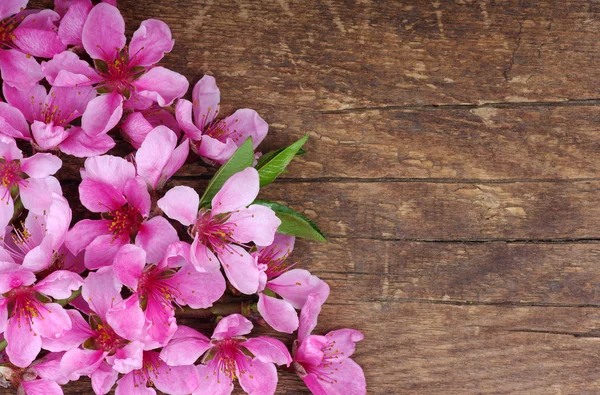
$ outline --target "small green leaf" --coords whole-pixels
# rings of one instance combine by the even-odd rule
[[[200,200],[200,207],[208,206],[213,198],[227,180],[233,175],[253,165],[254,157],[253,147],[251,138],[248,138],[235,152],[232,156],[215,174],[211,180]]]
[[[257,164],[257,168],[260,178],[260,186],[262,187],[271,183],[283,172],[291,161],[296,155],[308,139],[308,134],[289,146],[277,152],[265,154],[270,156],[268,158]]]
[[[101,60],[97,59],[94,60],[94,65],[97,70],[101,73],[104,74],[108,73],[108,64],[105,62]]]
[[[299,237],[322,242],[327,242],[326,238],[316,225],[309,219],[305,216],[286,206],[273,202],[261,200],[257,200],[253,203],[258,204],[271,208],[282,222],[277,231],[280,233]]]

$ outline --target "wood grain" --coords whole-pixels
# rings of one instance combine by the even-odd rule
[[[600,248],[600,123],[597,56],[600,51],[600,8],[597,2],[508,0],[404,1],[277,0],[228,2],[215,0],[120,0],[119,4],[127,21],[130,35],[144,18],[159,18],[170,24],[177,45],[163,62],[195,83],[205,73],[215,75],[221,89],[223,115],[243,107],[255,108],[271,125],[263,150],[277,148],[309,133],[308,154],[297,159],[283,179],[261,192],[261,197],[287,203],[316,221],[330,238],[330,244],[299,242],[295,254],[301,264],[328,281],[333,289],[317,332],[352,326],[366,333],[355,358],[364,368],[370,394],[600,394],[600,267],[598,263]],[[206,169],[197,163],[186,165],[171,185],[186,183],[201,189],[206,183]],[[280,375],[279,394],[308,394],[302,382],[285,370]],[[92,394],[89,383],[84,381],[67,385],[65,394]],[[61,178],[73,180],[82,161],[67,161]],[[76,185],[70,181],[64,188],[71,201],[77,200]],[[32,5],[51,6],[51,1],[35,0]]]

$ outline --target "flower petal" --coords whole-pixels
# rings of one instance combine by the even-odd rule
[[[9,321],[4,336],[8,343],[6,349],[6,353],[11,363],[22,368],[26,368],[34,361],[41,349],[41,337],[34,332],[26,322],[20,322],[16,319],[9,319]]]
[[[164,55],[172,50],[174,43],[169,26],[165,23],[159,20],[153,19],[143,20],[138,29],[134,33],[129,46],[129,55],[132,65],[141,66],[150,66],[160,61]]]
[[[43,150],[51,150],[55,148],[60,144],[68,137],[68,133],[63,126],[57,126],[52,122],[48,124],[36,120],[31,126],[31,133],[37,145]]]
[[[298,333],[298,339],[301,344],[304,339],[311,334],[317,324],[318,314],[319,316],[322,307],[321,296],[317,294],[312,294],[308,296],[305,304],[301,311],[300,315],[300,319]]]
[[[46,9],[27,15],[25,18],[12,33],[14,37],[13,42],[20,50],[27,54],[38,57],[50,58],[66,49],[66,44],[64,44],[57,33],[55,23],[61,18],[58,14],[51,10]]]
[[[110,222],[109,220],[93,220],[85,219],[76,223],[68,233],[65,241],[65,245],[73,255],[78,255],[83,250],[98,236],[108,233],[108,229]]]
[[[120,293],[122,286],[114,275],[111,267],[102,268],[95,272],[90,272],[84,281],[82,288],[82,295],[90,307],[100,318],[104,320],[109,309],[122,300]]]
[[[202,138],[202,131],[193,123],[192,118],[192,103],[187,100],[183,99],[178,99],[175,110],[176,118],[178,123],[181,128],[190,139],[198,141]]]
[[[62,306],[56,303],[45,303],[41,309],[39,309],[39,315],[32,317],[32,330],[40,336],[47,338],[52,338],[56,339],[61,337],[66,332],[70,330],[72,325],[70,317]]]
[[[9,224],[14,214],[14,203],[12,197],[10,196],[10,192],[5,192],[7,188],[0,188],[0,229],[5,229]]]
[[[164,185],[184,164],[188,157],[190,146],[189,140],[185,138],[178,147],[176,147],[168,161],[163,169],[162,174],[157,187],[160,188],[164,187]]]
[[[184,96],[188,89],[189,85],[187,78],[180,74],[160,66],[152,68],[133,83],[136,89],[136,94],[143,98],[149,99],[155,102],[162,107],[171,105],[175,100]]]
[[[157,201],[157,204],[168,217],[177,221],[184,225],[188,226],[195,222],[199,207],[199,194],[193,189],[186,186],[176,186],[169,190],[162,198]]]
[[[221,121],[219,125],[227,132],[223,135],[235,141],[238,146],[245,142],[250,136],[252,139],[253,147],[255,150],[264,139],[268,132],[268,124],[260,117],[256,111],[249,109],[238,109],[235,113]]]
[[[192,365],[182,366],[176,366],[170,367],[162,361],[158,361],[158,368],[152,379],[154,386],[160,391],[167,394],[179,394],[183,395],[192,393],[199,386],[200,381],[196,367]]]
[[[286,346],[280,341],[276,339],[264,336],[260,336],[251,338],[242,343],[241,346],[247,349],[257,358],[261,361],[267,363],[274,363],[278,365],[284,365],[289,366],[292,362],[292,358]]]
[[[219,368],[210,364],[208,365],[199,364],[196,367],[200,381],[200,385],[191,395],[227,395],[231,394],[234,388],[233,382],[230,377],[222,373],[218,378],[215,373]]]
[[[160,216],[156,216],[145,222],[141,225],[135,240],[135,245],[142,247],[147,254],[147,261],[151,263],[157,263],[161,261],[164,256],[168,246],[172,243],[179,241],[178,235],[174,227],[170,224],[168,220]]]
[[[41,71],[50,84],[55,87],[71,87],[91,85],[101,81],[101,77],[97,73],[88,63],[82,60],[72,51],[65,51],[56,55],[50,60],[41,63]]]
[[[100,95],[89,102],[87,107],[81,118],[81,126],[86,134],[93,137],[98,135],[105,134],[115,127],[122,117],[123,111],[123,96],[116,92]]]
[[[49,209],[53,201],[53,193],[60,195],[62,195],[62,190],[60,184],[56,178],[52,176],[42,178],[30,178],[24,181],[20,186],[20,196],[24,207],[33,212],[40,215],[43,215],[45,211]]]
[[[136,174],[134,165],[126,160],[120,157],[108,155],[103,155],[103,156],[87,158],[84,165],[85,169],[82,173],[82,178],[84,179],[88,178],[105,183],[105,184],[112,185],[122,192],[124,189],[126,184],[130,179],[134,178]]]
[[[251,241],[259,245],[268,245],[273,242],[276,231],[281,223],[281,221],[270,208],[259,205],[251,205],[250,207],[233,212],[228,222],[237,224],[233,230],[233,238],[240,243],[247,243]]]
[[[232,285],[239,291],[246,294],[253,294],[258,291],[260,272],[252,256],[244,249],[235,245],[230,245],[223,251],[217,252],[218,257],[222,265],[226,275]]]
[[[0,20],[7,18],[16,14],[22,10],[27,6],[28,0],[5,0],[0,3]]]
[[[106,358],[108,362],[113,365],[113,369],[120,373],[125,374],[142,368],[143,354],[143,343],[138,341],[134,341],[117,350],[115,354]]]
[[[24,90],[35,86],[44,76],[39,65],[33,56],[26,54],[14,49],[8,50],[0,50],[0,68],[2,80],[7,84],[18,89]]]
[[[71,380],[73,381],[78,380],[80,376],[92,374],[104,360],[104,355],[103,350],[93,350],[76,348],[70,350],[65,353],[61,361],[60,366],[61,372]]]
[[[190,261],[197,271],[204,272],[211,272],[219,270],[220,266],[220,262],[219,261],[211,250],[204,244],[199,241],[199,237],[196,235],[191,245],[190,252]]]
[[[45,237],[39,245],[31,249],[25,256],[23,260],[22,267],[30,270],[34,272],[39,272],[49,268],[52,263],[53,250],[52,246],[53,242],[52,237]]]
[[[216,81],[214,77],[209,75],[205,75],[196,83],[193,89],[192,96],[194,106],[193,111],[196,125],[200,130],[204,130],[206,126],[212,123],[218,113],[220,100],[220,91],[216,84]]]
[[[208,338],[202,334],[188,327],[180,325],[169,343],[164,347],[160,353],[160,358],[171,366],[193,365],[204,353],[212,347]]]
[[[42,348],[54,352],[68,351],[69,350],[77,347],[85,342],[89,338],[95,334],[89,327],[88,323],[83,318],[79,311],[75,309],[68,309],[66,311],[71,321],[71,329],[67,331],[60,338],[46,337],[42,338]]]
[[[157,189],[158,184],[162,176],[163,171],[175,149],[177,142],[177,138],[174,132],[164,126],[158,126],[150,132],[136,153],[135,157],[138,174],[146,180],[153,189]]]
[[[115,391],[115,395],[154,395],[157,393],[154,389],[147,387],[144,379],[136,376],[136,372],[131,372],[121,377],[117,382],[117,386]]]
[[[43,279],[37,282],[33,289],[40,293],[58,299],[64,299],[70,297],[72,292],[80,288],[83,283],[83,279],[78,274],[65,270],[58,270],[53,272]]]
[[[96,394],[106,394],[111,390],[115,383],[118,377],[118,372],[105,362],[102,362],[98,367],[91,375],[92,387]]]
[[[277,371],[274,364],[261,362],[259,359],[255,358],[246,368],[246,372],[240,375],[238,379],[241,386],[249,395],[269,395],[274,394],[276,389],[278,380]]]
[[[35,379],[37,380],[26,381],[22,381],[21,384],[25,394],[30,395],[63,395],[62,389],[56,382],[46,379]]]
[[[62,161],[57,156],[47,153],[37,153],[31,157],[25,158],[21,160],[21,168],[19,169],[31,177],[40,178],[55,174],[62,166]]]
[[[194,269],[192,265],[184,265],[172,278],[170,282],[176,285],[179,292],[175,296],[178,303],[182,305],[187,305],[195,309],[209,307],[224,294],[226,287],[225,281],[220,271],[208,272],[199,272]]]
[[[81,158],[83,158],[100,155],[104,154],[115,146],[115,142],[111,136],[107,134],[103,134],[91,137],[86,134],[81,127],[74,126],[69,129],[69,134],[65,140],[61,143],[59,145],[60,150],[66,154]]]
[[[250,167],[233,175],[224,183],[222,187],[212,199],[212,214],[218,214],[232,212],[238,209],[248,207],[256,198],[259,191],[259,176],[256,169]]]
[[[148,217],[150,213],[151,203],[151,198],[147,188],[147,185],[141,177],[138,176],[126,182],[124,189],[124,195],[129,205],[134,208],[144,217]]]
[[[65,45],[82,46],[82,38],[83,28],[90,12],[93,6],[90,0],[81,0],[79,1],[74,1],[70,3],[68,8],[61,20],[58,31],[58,35]]]
[[[268,282],[267,287],[275,292],[287,301],[292,304],[295,309],[302,309],[309,295],[314,294],[318,295],[321,303],[325,302],[329,295],[329,287],[326,282],[313,275],[306,270],[300,269],[293,269]]]
[[[272,328],[280,332],[292,334],[298,327],[299,322],[297,313],[292,305],[288,302],[284,300],[275,298],[268,296],[261,292],[259,295],[259,300],[257,306],[259,313]]]
[[[330,368],[324,368],[323,373],[329,376],[332,380],[320,380],[316,374],[312,373],[303,378],[306,385],[314,394],[350,394],[363,395],[367,393],[366,388],[366,382],[363,370],[357,363],[349,359],[340,364],[336,365],[336,369],[332,375]]]
[[[30,134],[29,127],[23,114],[16,108],[9,104],[0,102],[0,128],[2,135],[14,138],[31,139]],[[6,84],[5,87],[10,87]],[[4,92],[9,91],[5,89]]]
[[[84,264],[87,269],[93,270],[112,265],[116,255],[121,246],[128,242],[128,236],[116,238],[111,234],[98,236],[87,246],[84,257]]]
[[[126,199],[123,195],[115,186],[91,179],[90,177],[82,181],[79,186],[79,194],[82,205],[92,212],[100,213],[113,211],[117,210],[127,203]]]
[[[142,248],[129,244],[124,244],[119,250],[114,259],[113,268],[115,274],[119,281],[131,289],[137,289],[139,279],[141,278],[146,262],[146,253]]]
[[[253,327],[252,323],[247,319],[239,314],[232,314],[225,317],[219,321],[214,330],[212,337],[212,339],[220,340],[227,339],[238,336],[242,336],[250,333]]]
[[[100,3],[93,8],[90,12],[83,28],[82,35],[82,42],[86,51],[92,58],[107,61],[111,61],[115,59],[118,51],[124,48],[126,43],[125,30],[125,23],[121,14],[117,8],[111,5],[104,3]]]

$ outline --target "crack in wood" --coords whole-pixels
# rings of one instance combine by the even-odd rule
[[[334,234],[329,234],[325,236],[329,239],[347,239],[370,240],[380,241],[403,242],[431,243],[462,244],[478,244],[493,243],[516,244],[596,244],[600,242],[600,238],[588,237],[590,238],[558,238],[536,239],[514,238],[466,239],[433,239],[411,238],[398,238],[388,237],[366,236],[353,236]]]
[[[439,305],[462,306],[491,306],[511,308],[533,307],[550,308],[589,308],[596,309],[600,308],[600,304],[555,303],[524,302],[504,301],[491,302],[479,301],[444,300],[436,299],[421,299],[405,298],[389,299],[373,298],[371,299],[360,299],[360,302],[367,303],[380,303],[403,304],[408,304],[412,303],[417,304],[432,304]],[[347,305],[353,303],[351,300],[350,303],[342,303],[328,302],[328,305]]]

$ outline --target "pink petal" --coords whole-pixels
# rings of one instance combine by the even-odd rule
[[[155,395],[156,391],[153,389],[146,386],[146,380],[140,377],[135,374],[137,372],[132,372],[125,375],[117,381],[117,386],[115,391],[115,395]]]
[[[298,333],[298,339],[301,344],[305,337],[309,336],[316,326],[317,324],[317,320],[321,310],[322,304],[320,295],[314,294],[316,295],[309,295],[304,306],[301,311],[300,315],[300,319]]]
[[[35,276],[33,272],[29,270],[24,268],[20,265],[9,263],[4,263],[2,270],[0,272],[0,294],[5,293],[15,288],[22,286],[27,286],[33,284],[35,281]]]
[[[34,287],[36,291],[42,294],[50,296],[56,299],[64,299],[71,296],[72,292],[80,288],[83,283],[83,279],[78,274],[65,270],[58,270],[53,272],[43,279],[39,281]]]
[[[281,223],[281,221],[270,208],[259,205],[251,205],[250,207],[233,212],[228,222],[237,224],[233,230],[233,238],[240,243],[247,243],[251,241],[259,245],[268,245],[272,243],[277,229]]]
[[[83,28],[89,13],[93,7],[93,6],[90,0],[72,1],[65,14],[62,18],[59,27],[58,34],[63,43],[67,45],[71,45],[82,46],[82,38]]]
[[[196,366],[197,371],[200,378],[200,385],[191,395],[227,395],[231,394],[234,388],[233,382],[227,375],[220,373],[219,378],[215,373],[220,369],[209,362],[209,365],[205,365],[201,364]]]
[[[253,326],[251,322],[240,314],[232,314],[225,317],[219,321],[213,332],[212,339],[222,340],[227,339],[238,336],[242,336],[248,334],[252,330]]]
[[[22,125],[26,124],[21,120],[24,116],[27,121],[31,123],[36,119],[42,119],[41,111],[44,107],[47,100],[47,92],[45,87],[39,84],[36,84],[29,88],[24,90],[20,90],[5,83],[4,82],[2,89],[5,99],[11,106],[19,110],[22,114],[22,116],[15,113],[18,118],[14,121],[8,121],[8,123],[20,131],[20,134],[28,137],[29,133],[28,126],[24,127],[18,127],[15,125]],[[4,114],[5,110],[2,107],[2,116],[6,118],[10,118],[10,114]]]
[[[19,110],[8,104],[0,102],[0,132],[2,135],[15,138],[30,139],[30,134],[29,127],[23,115]]]
[[[211,124],[216,116],[219,109],[220,97],[220,92],[216,84],[216,81],[214,77],[209,75],[204,75],[195,85],[193,89],[192,96],[194,107],[193,109],[196,125],[200,130],[204,130],[207,125]]]
[[[155,127],[163,125],[169,128],[179,135],[180,129],[172,114],[164,109],[158,107],[142,112],[136,111],[127,116],[125,120],[120,123],[120,128],[126,140],[132,144],[138,150],[149,132],[153,130]]]
[[[178,394],[182,395],[191,393],[199,386],[200,382],[196,367],[192,365],[184,366],[178,366],[170,367],[162,361],[158,361],[158,368],[156,374],[152,376],[152,381],[155,387],[160,391],[167,394]]]
[[[138,66],[150,66],[160,61],[164,55],[172,50],[174,43],[169,26],[165,23],[159,20],[153,19],[149,19],[143,21],[137,31],[134,33],[129,46],[129,54],[132,64]]]
[[[47,237],[37,246],[31,249],[24,257],[22,267],[26,268],[34,272],[39,272],[49,268],[52,263],[53,255],[52,241],[52,237]]]
[[[77,349],[72,349],[66,352],[62,358],[60,366],[61,372],[71,380],[76,381],[81,375],[90,375],[95,371],[104,360],[104,355],[103,350],[97,350],[81,349],[75,348]]]
[[[2,197],[0,199],[0,229],[5,229],[8,225],[12,218],[14,214],[14,203],[9,191],[7,192],[5,187],[0,187],[0,193]]]
[[[108,220],[94,220],[84,219],[75,224],[67,235],[65,242],[66,246],[73,255],[77,255],[91,243],[94,239],[100,235],[107,234],[110,221]]]
[[[107,361],[113,365],[113,369],[120,373],[125,374],[142,368],[143,352],[143,344],[138,341],[134,341],[119,349],[114,355],[107,357]]]
[[[42,338],[42,348],[54,352],[67,351],[77,347],[85,342],[89,338],[95,334],[89,327],[87,322],[83,318],[80,312],[74,309],[70,309],[66,311],[71,321],[71,329],[67,331],[60,338],[46,337]]]
[[[115,142],[112,137],[106,134],[91,137],[86,134],[81,127],[75,127],[70,127],[68,136],[59,146],[61,151],[67,154],[81,158],[95,156],[104,154],[115,146]]]
[[[167,249],[163,258],[157,267],[164,268],[177,268],[182,266],[190,261],[190,245],[185,242],[178,241],[170,244]]]
[[[84,263],[86,268],[92,270],[112,265],[115,257],[120,247],[128,242],[128,236],[116,238],[111,234],[99,236],[95,239],[87,246],[84,257]]]
[[[40,57],[49,58],[65,50],[66,46],[60,38],[56,30],[54,23],[58,21],[61,17],[55,12],[47,9],[28,15],[13,32],[14,37],[13,41],[16,46],[25,53],[33,56]]]
[[[52,237],[52,249],[56,251],[63,245],[72,219],[72,213],[67,200],[63,196],[53,193],[52,196],[52,202],[46,216],[46,223],[44,224],[45,234]]]
[[[199,207],[199,194],[193,189],[186,186],[176,186],[169,190],[162,198],[157,201],[157,204],[168,217],[176,220],[182,224],[188,226],[195,222]]]
[[[84,207],[85,207],[92,212],[100,213],[113,211],[117,210],[127,203],[126,199],[120,191],[115,186],[91,179],[90,177],[82,181],[79,186],[79,192],[80,200]]]
[[[195,309],[200,308],[208,308],[224,294],[226,286],[224,278],[220,271],[208,272],[199,272],[194,269],[192,265],[184,265],[172,278],[169,282],[175,285],[178,291],[175,295],[177,302],[182,305],[187,305]]]
[[[200,141],[197,145],[197,151],[199,156],[213,160],[218,163],[223,164],[228,161],[238,148],[235,142],[231,139],[227,139],[223,142],[207,135],[203,135]]]
[[[38,375],[40,379],[46,379],[57,383],[61,385],[68,383],[68,378],[63,375],[60,370],[60,361],[64,353],[50,353],[41,359],[37,361],[38,363],[31,367],[32,371],[33,371]]]
[[[0,20],[7,18],[14,15],[23,10],[27,6],[28,0],[3,0],[0,4]]]
[[[56,303],[45,303],[39,311],[39,315],[32,318],[32,328],[34,333],[45,338],[52,338],[56,339],[61,337],[63,334],[71,329],[71,319],[63,307]]]
[[[87,135],[94,136],[105,134],[115,127],[120,120],[123,113],[123,96],[116,92],[100,95],[89,102],[87,107],[81,118],[81,126]],[[101,5],[100,3],[97,7]]]
[[[11,363],[19,367],[25,368],[31,364],[34,361],[41,349],[41,337],[33,332],[28,324],[24,322],[19,322],[15,319],[9,319],[8,325],[4,335],[8,343],[6,349],[6,353]]]
[[[260,272],[252,256],[244,249],[235,245],[229,245],[226,250],[217,253],[219,259],[222,265],[226,275],[232,285],[239,291],[246,294],[252,294],[256,293],[258,289]]]
[[[48,124],[39,121],[35,121],[31,126],[31,133],[35,142],[43,150],[51,150],[55,148],[60,144],[68,137],[68,133],[63,126],[55,126],[53,122]]]
[[[12,49],[10,50],[0,50],[0,66],[1,76],[4,82],[13,87],[24,90],[32,87],[38,83],[43,77],[40,66],[33,56]]]
[[[250,136],[252,139],[253,147],[255,150],[264,139],[268,132],[268,125],[254,110],[248,109],[239,109],[233,114],[220,122],[222,129],[227,131],[225,135],[235,141],[238,146],[245,142]]]
[[[335,330],[328,333],[326,337],[329,342],[335,344],[335,351],[331,350],[326,352],[326,356],[331,359],[332,358],[340,360],[351,356],[355,350],[355,343],[364,339],[363,335],[360,331],[345,328],[343,329]]]
[[[162,175],[157,187],[160,188],[164,187],[165,183],[182,167],[187,159],[189,152],[190,145],[189,141],[186,137],[177,148],[176,147],[162,172]]]
[[[120,282],[132,289],[137,289],[139,279],[141,278],[146,262],[146,254],[144,250],[134,245],[126,244],[121,247],[114,259],[113,268],[115,274]]]
[[[62,190],[60,184],[56,178],[52,176],[42,178],[30,178],[24,181],[20,186],[20,196],[24,207],[37,214],[43,215],[45,211],[49,209],[53,201],[53,193],[60,195],[62,195]]]
[[[300,363],[305,367],[316,367],[322,364],[326,355],[323,350],[327,347],[329,342],[325,336],[311,335],[303,339],[295,355],[295,360]]]
[[[90,178],[116,187],[119,191],[123,191],[127,182],[131,179],[135,177],[136,173],[134,165],[121,157],[106,155],[96,157],[92,157],[85,160],[85,171],[82,172],[82,179]]]
[[[350,359],[346,359],[342,364],[336,365],[336,369],[332,375],[330,367],[324,368],[322,373],[330,376],[331,380],[320,380],[316,374],[310,374],[303,379],[309,389],[315,394],[332,394],[341,393],[363,395],[367,393],[366,388],[366,382],[363,370],[357,363]]]
[[[62,166],[62,161],[57,156],[47,153],[38,153],[30,157],[21,160],[21,166],[20,170],[22,171],[31,177],[40,178],[55,174]]]
[[[265,363],[255,358],[251,363],[247,365],[245,373],[240,375],[238,379],[241,386],[249,395],[269,395],[274,394],[276,389],[278,380],[277,371],[273,363]]]
[[[116,7],[104,3],[100,3],[93,8],[90,12],[83,28],[82,35],[82,43],[87,53],[94,59],[98,59],[106,61],[113,61],[118,51],[124,48],[126,43],[125,33],[125,25],[124,20],[119,11]]]
[[[187,100],[183,99],[179,99],[176,106],[176,118],[178,123],[181,128],[190,139],[198,141],[202,138],[202,131],[193,123],[192,118],[192,103]]]
[[[163,174],[163,170],[169,161],[177,143],[177,138],[174,132],[164,126],[158,126],[150,132],[135,155],[136,163],[138,174],[146,180],[154,190],[156,189]]]
[[[56,108],[62,110],[57,115],[59,120],[65,123],[71,122],[73,120],[80,117],[85,111],[90,101],[97,97],[96,90],[90,86],[79,86],[75,87],[52,87],[48,95],[47,104],[52,108]]]
[[[4,333],[5,330],[8,323],[8,300],[4,298],[0,299],[0,333]]]
[[[118,372],[105,362],[102,362],[98,367],[91,375],[92,387],[96,394],[106,394],[111,390],[115,383],[118,378]]]
[[[154,67],[134,82],[137,95],[152,100],[162,107],[168,106],[172,104],[174,100],[184,96],[188,89],[189,83],[183,75],[162,67]]]
[[[141,225],[135,240],[135,244],[145,250],[147,254],[147,261],[153,263],[157,263],[161,261],[167,250],[167,247],[172,243],[179,241],[177,232],[165,217],[156,216],[145,222]]]
[[[180,325],[172,340],[164,347],[160,353],[160,358],[171,366],[193,365],[202,355],[212,347],[208,338],[196,331]],[[181,328],[185,328],[183,332]]]
[[[65,51],[54,56],[50,61],[42,62],[41,67],[41,71],[50,84],[57,87],[71,87],[91,85],[102,80],[97,73],[88,63],[82,60],[74,53],[70,51]]]
[[[310,274],[307,270],[299,269],[293,269],[272,280],[267,283],[267,288],[271,289],[290,303],[297,309],[301,309],[304,305],[309,295],[314,294],[318,295],[321,303],[325,302],[329,295],[329,286],[322,280],[315,276]]]
[[[230,177],[223,185],[217,194],[212,198],[212,214],[218,214],[232,212],[240,208],[244,208],[252,203],[257,197],[259,190],[259,176],[256,169],[250,167],[237,173]]]
[[[219,270],[220,266],[220,262],[219,261],[211,250],[204,244],[200,242],[197,234],[191,245],[190,252],[190,261],[197,271],[202,272],[211,272]]]
[[[100,318],[105,319],[107,311],[122,300],[120,293],[122,286],[116,278],[111,267],[100,268],[97,272],[90,272],[84,281],[82,288],[82,295],[90,307]]]
[[[55,382],[50,380],[44,379],[36,379],[38,380],[27,381],[23,381],[21,384],[23,389],[27,395],[63,395],[62,388]]]
[[[114,304],[107,312],[106,317],[107,322],[119,336],[129,340],[134,340],[141,339],[144,335],[143,331],[146,325],[145,315],[141,308],[137,295],[136,293],[125,300]]]
[[[260,314],[271,327],[280,332],[292,334],[298,327],[299,322],[297,313],[292,305],[288,302],[284,300],[271,297],[264,294],[260,293],[257,307]]]
[[[148,217],[150,212],[151,204],[151,198],[147,188],[147,185],[141,177],[136,177],[127,181],[127,182],[124,188],[124,195],[126,199],[130,206],[138,210],[139,213],[144,217]]]
[[[285,235],[280,233],[276,233],[272,244],[268,246],[258,246],[257,250],[262,253],[263,251],[268,250],[272,257],[272,258],[276,260],[281,259],[285,259],[293,250],[295,242],[295,236]]]
[[[170,340],[177,329],[177,325],[175,317],[175,310],[172,304],[166,304],[159,301],[153,297],[149,297],[145,312],[144,310],[147,326],[145,332],[140,340],[144,343],[146,349],[151,349],[163,346]]]
[[[251,338],[242,343],[241,346],[247,349],[257,358],[261,361],[267,363],[274,363],[278,365],[282,365],[284,364],[289,367],[292,362],[292,358],[286,346],[280,341],[276,339],[264,336],[259,336],[257,337]]]

